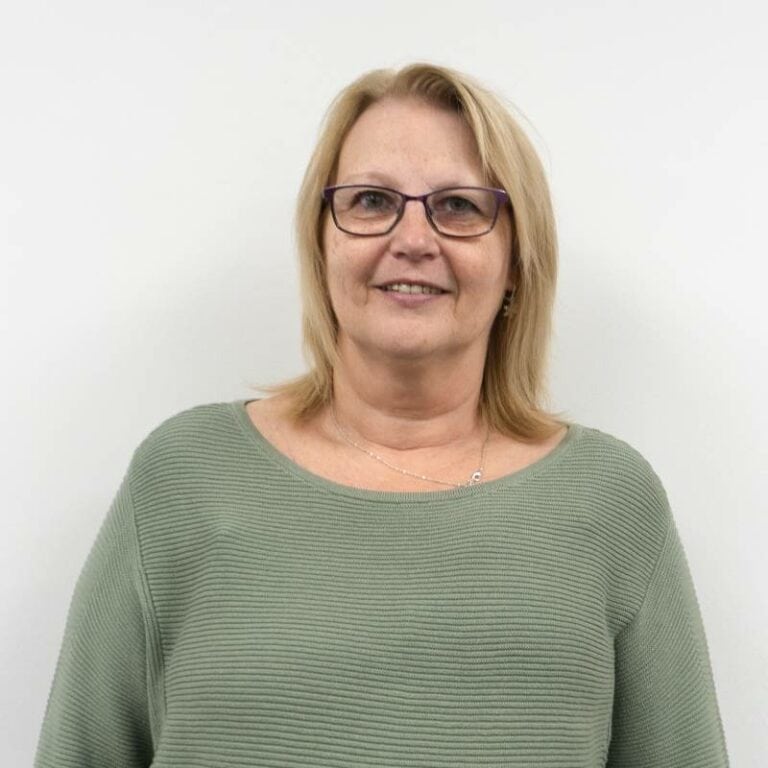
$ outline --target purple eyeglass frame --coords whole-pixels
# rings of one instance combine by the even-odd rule
[[[507,192],[501,189],[477,186],[459,186],[442,188],[420,195],[408,195],[397,190],[383,186],[350,184],[325,187],[321,198],[329,204],[333,220],[337,228],[346,233],[358,237],[375,237],[387,235],[396,227],[404,214],[406,204],[410,201],[418,201],[423,204],[427,220],[433,229],[442,236],[453,238],[466,238],[479,237],[492,231],[496,223],[501,205],[509,200],[509,196]],[[433,219],[426,201],[431,196],[441,192],[464,189],[469,190],[483,190],[493,193],[497,203],[495,213],[488,229],[477,234],[463,235],[448,234],[441,231]],[[402,202],[396,217],[390,226],[386,231],[368,234],[353,232],[343,228],[337,219],[333,199],[335,190],[355,188],[386,191],[399,196]]]

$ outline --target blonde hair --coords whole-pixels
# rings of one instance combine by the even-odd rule
[[[540,160],[525,133],[499,99],[468,77],[456,71],[430,64],[415,63],[398,70],[373,70],[358,78],[339,93],[327,112],[321,134],[306,171],[298,198],[296,222],[303,310],[303,339],[310,370],[298,378],[259,389],[288,396],[290,417],[300,422],[317,414],[332,401],[333,373],[337,358],[337,323],[326,286],[322,237],[325,208],[321,193],[334,177],[341,147],[352,125],[369,106],[385,98],[418,98],[438,107],[450,109],[462,116],[474,136],[487,182],[507,190],[513,214],[512,265],[516,290],[509,315],[498,314],[491,329],[480,394],[480,411],[493,430],[524,440],[540,440],[552,436],[566,421],[544,409],[542,402],[548,395],[545,383],[557,273],[557,241],[549,189]]]

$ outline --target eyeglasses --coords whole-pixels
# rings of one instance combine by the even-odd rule
[[[419,201],[423,203],[427,219],[435,231],[442,235],[459,238],[480,236],[489,233],[495,225],[501,204],[509,200],[505,190],[481,187],[455,187],[440,189],[423,195],[413,196],[385,187],[366,185],[341,185],[324,188],[323,199],[329,203],[335,225],[341,230],[349,234],[361,236],[380,236],[390,233],[401,219],[408,201]]]

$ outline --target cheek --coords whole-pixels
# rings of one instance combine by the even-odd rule
[[[335,232],[328,232],[324,240],[326,280],[332,304],[336,310],[339,304],[350,303],[361,304],[367,299],[369,277],[366,271],[366,260],[363,254],[359,253],[346,241],[339,238]]]
[[[487,272],[491,291],[501,294],[506,290],[509,280],[511,264],[511,244],[508,238],[499,238],[498,242],[492,244],[485,256],[489,268]]]
[[[339,248],[337,233],[333,225],[329,226],[327,221],[323,233],[322,245],[324,256],[324,265],[327,284],[333,298],[334,293],[337,291],[339,283],[342,281],[344,272],[343,265],[343,250]]]
[[[481,297],[501,295],[505,289],[509,270],[509,256],[499,248],[489,248],[473,254],[465,260],[456,260],[456,268],[460,289],[462,285],[473,295],[473,301]]]

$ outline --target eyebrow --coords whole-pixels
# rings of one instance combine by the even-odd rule
[[[397,189],[397,184],[392,177],[385,173],[374,170],[350,175],[345,177],[345,181],[336,183],[343,185],[346,184],[367,184],[378,185],[390,188]],[[438,184],[429,185],[429,191],[434,190],[452,188],[483,186],[483,182],[471,181],[460,181],[452,177],[445,181]]]
[[[386,186],[392,186],[394,183],[393,178],[384,173],[382,173],[375,171],[370,171],[351,175],[346,177],[346,181],[343,183],[369,183],[380,184]]]

